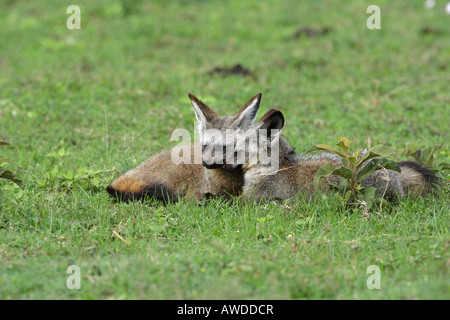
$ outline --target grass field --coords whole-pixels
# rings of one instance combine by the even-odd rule
[[[24,190],[6,180],[0,180],[0,299],[449,299],[449,201],[447,185],[438,196],[421,199],[405,199],[391,209],[374,210],[368,220],[358,211],[342,209],[335,195],[324,195],[312,203],[296,201],[285,204],[237,205],[216,200],[203,206],[188,200],[169,205],[113,202],[103,188],[115,177],[139,164],[157,151],[177,144],[169,141],[174,128],[194,129],[194,114],[187,95],[191,91],[223,115],[234,113],[256,93],[263,92],[260,116],[271,108],[279,108],[286,116],[285,136],[300,152],[317,143],[335,144],[335,137],[349,137],[353,146],[363,148],[385,142],[406,159],[405,143],[412,142],[422,147],[443,144],[436,161],[449,161],[450,84],[450,19],[440,1],[433,10],[424,9],[424,1],[246,1],[51,1],[8,1],[0,2],[0,139],[12,145],[0,148],[0,156],[12,159],[5,166],[23,180]],[[68,5],[77,4],[81,10],[81,30],[69,30],[66,25]],[[367,29],[367,8],[372,3],[381,7],[381,30]],[[80,266],[81,289],[69,290],[66,284],[70,264]],[[366,284],[369,265],[379,266],[381,289],[369,290]],[[217,68],[229,68],[239,64],[250,74],[228,74],[217,72]]]

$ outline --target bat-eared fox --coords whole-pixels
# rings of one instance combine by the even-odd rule
[[[248,130],[253,124],[257,115],[261,94],[257,95],[251,99],[236,113],[230,116],[220,116],[205,104],[193,95],[189,95],[198,124],[201,140],[190,144],[190,151],[191,159],[185,163],[175,164],[172,160],[172,153],[169,149],[161,151],[142,164],[112,181],[107,188],[107,193],[121,201],[135,200],[152,197],[165,202],[172,202],[184,197],[198,199],[208,195],[223,196],[232,196],[241,194],[243,183],[243,172],[240,164],[226,164],[222,161],[214,161],[215,150],[224,150],[227,146],[218,144],[219,139],[214,136],[226,136],[227,131],[235,132]],[[195,160],[201,158],[199,163]]]
[[[272,109],[263,116],[260,121],[247,131],[245,135],[258,137],[254,139],[247,139],[243,137],[237,147],[249,150],[258,149],[250,153],[250,157],[245,159],[243,166],[244,174],[244,183],[243,192],[244,198],[255,201],[292,198],[297,197],[311,197],[315,193],[314,177],[319,168],[326,163],[330,163],[337,168],[342,166],[341,158],[337,155],[325,152],[320,154],[308,155],[298,155],[281,134],[284,123],[283,112]],[[363,187],[376,187],[378,196],[383,196],[388,199],[392,199],[397,196],[401,197],[409,193],[424,196],[432,191],[437,185],[439,180],[433,171],[416,162],[410,161],[397,162],[402,172],[391,170],[378,170],[366,177],[362,182]],[[260,155],[268,153],[278,154],[278,162],[275,167],[271,164],[260,162]],[[335,185],[339,185],[339,177],[331,176],[321,182],[318,188],[327,191],[329,182]]]

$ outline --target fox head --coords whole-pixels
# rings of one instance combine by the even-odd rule
[[[262,94],[260,92],[247,102],[238,112],[231,116],[220,116],[205,104],[193,95],[189,93],[190,98],[198,124],[197,126],[200,136],[200,141],[202,148],[202,164],[209,169],[222,169],[229,172],[240,171],[242,168],[242,164],[232,160],[235,158],[235,148],[238,138],[253,126],[256,118],[259,107]]]
[[[251,128],[246,131],[245,134],[240,136],[236,143],[236,148],[239,160],[242,164],[242,169],[245,171],[255,166],[265,167],[265,174],[275,174],[279,167],[280,155],[280,147],[281,131],[284,126],[284,117],[281,111],[273,109],[265,114],[258,123],[254,124]]]

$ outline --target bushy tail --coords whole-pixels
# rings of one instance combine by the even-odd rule
[[[178,198],[176,194],[163,184],[156,184],[146,185],[141,181],[133,177],[122,176],[115,180],[109,185],[107,186],[106,190],[111,196],[115,198],[119,201],[128,202],[128,201],[143,200],[152,198],[163,202],[164,203],[174,202]]]
[[[440,180],[433,171],[417,162],[409,161],[404,161],[396,163],[401,168],[401,173],[393,170],[378,170],[371,174],[362,181],[363,187],[375,187],[377,190],[377,195],[389,200],[393,200],[399,197],[401,198],[409,194],[419,196],[425,196],[437,189]]]
[[[400,177],[404,189],[409,190],[412,194],[416,195],[425,196],[433,191],[438,188],[440,180],[438,176],[433,171],[421,164],[417,162],[411,161],[404,161],[396,163],[401,168]]]

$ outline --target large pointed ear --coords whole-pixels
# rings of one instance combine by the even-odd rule
[[[245,128],[249,127],[253,124],[256,119],[257,114],[259,109],[262,93],[258,93],[243,106],[237,113],[232,116],[233,122],[237,127],[241,128]]]
[[[217,113],[216,113],[205,104],[196,97],[190,93],[189,92],[189,97],[191,101],[197,121],[203,124],[210,122],[214,119],[218,117]]]
[[[284,126],[284,117],[281,111],[274,109],[273,109],[269,111],[263,116],[258,124],[258,129],[266,129],[267,131],[267,138],[272,139],[276,136],[280,134],[282,129]],[[274,133],[270,130],[279,130]]]

